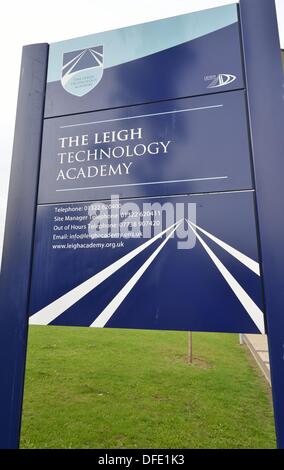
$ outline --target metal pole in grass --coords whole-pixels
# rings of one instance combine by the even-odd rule
[[[192,345],[192,332],[190,331],[188,331],[188,363],[192,364],[193,360]]]

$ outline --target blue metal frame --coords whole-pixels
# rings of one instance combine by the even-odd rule
[[[273,397],[278,448],[284,448],[284,317],[282,310],[284,303],[284,252],[282,245],[284,238],[283,186],[284,164],[283,158],[284,140],[284,110],[282,96],[283,73],[281,63],[275,5],[273,0],[240,0],[240,20],[244,54],[244,65],[248,102],[249,123],[251,135],[254,175],[256,187],[256,205],[259,228],[259,240],[269,343]],[[9,196],[3,254],[0,290],[0,344],[1,390],[0,413],[0,448],[17,448],[19,444],[28,325],[27,321],[35,219],[40,159],[48,50],[48,44],[38,44],[24,47],[23,52]]]
[[[2,263],[0,289],[0,345],[1,392],[0,409],[0,448],[17,448],[19,444],[25,365],[28,323],[28,306],[36,203],[41,144],[48,49],[48,44],[35,44],[23,48],[14,143],[10,182]]]
[[[284,252],[283,248],[284,234],[284,188],[283,184],[284,166],[283,154],[284,150],[284,109],[282,97],[282,91],[283,73],[282,69],[275,3],[271,0],[240,0],[240,13],[248,103],[256,192],[256,202],[259,225],[259,235],[263,284],[270,358],[271,375],[277,442],[278,448],[284,448],[284,317],[283,313],[284,299]]]

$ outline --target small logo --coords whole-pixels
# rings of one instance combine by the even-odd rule
[[[217,75],[207,76],[203,79],[206,81],[209,81],[210,79],[211,83],[206,87],[209,88],[216,88],[225,86],[230,84],[235,81],[237,77],[235,75],[229,74],[219,74]]]
[[[94,47],[75,51],[66,53],[63,54],[63,60],[61,82],[64,89],[71,94],[80,97],[86,94],[96,87],[102,78],[103,72],[103,46],[96,46]]]

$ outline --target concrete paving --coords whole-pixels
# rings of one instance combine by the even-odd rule
[[[268,349],[267,336],[259,334],[249,334],[245,335],[242,335],[243,342],[248,348],[265,377],[271,386],[270,371],[269,356]]]

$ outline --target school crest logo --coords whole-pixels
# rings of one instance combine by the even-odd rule
[[[86,94],[96,87],[102,78],[103,72],[103,46],[96,46],[94,47],[75,51],[66,53],[63,54],[63,63],[62,68],[61,83],[64,89],[71,94],[80,97]]]

